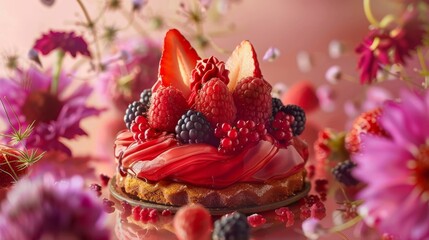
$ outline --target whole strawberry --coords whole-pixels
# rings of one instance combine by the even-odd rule
[[[158,89],[153,95],[151,101],[151,105],[148,112],[148,117],[149,125],[153,128],[160,131],[174,132],[175,127],[178,121],[188,108],[187,102],[180,91],[170,85],[169,87],[162,87]]]
[[[27,168],[20,169],[19,166],[19,161],[17,157],[20,153],[16,150],[3,145],[0,145],[0,188],[7,187],[11,186],[19,177],[23,175],[27,172]]]
[[[257,123],[264,123],[268,121],[272,114],[272,103],[271,92],[272,88],[271,85],[264,80],[260,78],[254,77],[247,77],[238,82],[233,94],[234,102],[237,109],[237,119],[244,120],[251,120]]]
[[[353,123],[352,129],[348,132],[345,138],[345,146],[349,153],[355,153],[359,151],[361,147],[361,134],[371,134],[383,136],[386,136],[386,132],[384,130],[380,125],[378,120],[382,112],[380,108],[375,109],[367,112],[362,113],[361,115],[357,117]]]
[[[195,109],[203,114],[211,124],[214,127],[218,123],[232,123],[236,116],[236,107],[234,103],[232,95],[229,91],[228,87],[223,81],[218,78],[214,78],[209,81],[205,83],[199,92],[195,104]]]

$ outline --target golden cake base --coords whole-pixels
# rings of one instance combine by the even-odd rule
[[[257,189],[261,195],[264,192],[270,192],[269,197],[258,196],[258,191],[250,192],[248,184],[244,183],[237,184],[225,189],[211,189],[203,188],[176,183],[162,183],[169,185],[174,184],[166,189],[187,188],[186,194],[186,198],[181,197],[182,204],[171,204],[157,203],[150,201],[140,200],[135,192],[129,190],[133,188],[138,183],[138,190],[145,192],[144,188],[155,184],[142,185],[140,182],[147,183],[132,176],[123,178],[121,182],[118,182],[117,176],[114,176],[109,183],[109,188],[112,196],[121,201],[125,201],[134,206],[138,206],[157,209],[162,211],[167,209],[173,212],[177,211],[181,206],[190,202],[192,195],[198,192],[200,199],[211,199],[212,203],[207,204],[203,201],[198,202],[203,205],[209,210],[212,215],[223,215],[232,211],[239,211],[245,214],[268,211],[292,204],[307,195],[310,189],[310,183],[306,182],[300,177],[305,172],[299,172],[283,181],[283,191],[279,188],[281,180],[276,180],[276,189],[268,191],[263,189]],[[234,204],[219,206],[220,200],[223,194],[227,194],[228,191],[234,191],[234,194],[229,194],[231,204],[234,201],[241,204],[235,205]],[[255,189],[264,185],[266,189],[268,184],[251,184]],[[162,184],[156,187],[162,189]],[[268,199],[273,201],[262,202]],[[298,189],[290,188],[292,185]],[[128,184],[128,191],[126,192],[127,184]],[[211,191],[216,191],[216,193],[210,192]]]

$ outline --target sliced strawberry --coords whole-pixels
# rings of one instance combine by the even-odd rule
[[[238,82],[242,79],[248,77],[255,77],[262,78],[262,74],[259,67],[259,62],[258,62],[256,53],[252,45],[249,41],[244,41],[239,45],[238,45],[229,58],[226,63],[226,67],[229,71],[229,80],[228,88],[232,91],[234,90]]]
[[[172,86],[182,92],[183,96],[187,99],[190,93],[190,88],[191,72],[200,58],[195,50],[180,32],[175,29],[170,29],[165,35],[163,50],[160,62],[158,81],[154,86],[152,90],[154,93],[161,86],[167,87]]]

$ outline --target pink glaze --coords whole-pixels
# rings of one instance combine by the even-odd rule
[[[216,147],[206,144],[179,145],[177,141],[172,134],[165,134],[155,139],[144,142],[135,142],[130,131],[122,131],[116,139],[115,155],[122,167],[129,173],[150,181],[158,181],[166,179],[179,182],[190,183],[194,185],[215,188],[222,188],[240,182],[264,182],[271,179],[285,178],[296,173],[302,169],[308,157],[305,144],[299,138],[294,139],[295,144],[285,148],[280,148],[274,145],[268,140],[261,141],[256,145],[234,155],[228,155],[220,154]]]

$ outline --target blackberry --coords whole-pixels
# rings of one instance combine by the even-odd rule
[[[272,97],[272,117],[274,117],[283,105],[282,101],[278,98]]]
[[[140,102],[141,102],[148,107],[150,106],[150,99],[152,95],[152,90],[150,89],[146,89],[142,91],[140,95]]]
[[[215,240],[246,240],[250,238],[250,228],[245,215],[238,212],[233,213],[228,215],[224,215],[221,219],[217,220],[214,225],[214,229],[212,239]]]
[[[346,160],[346,161],[338,163],[332,170],[332,174],[333,174],[337,181],[346,185],[346,186],[350,186],[358,184],[359,182],[356,178],[355,179],[351,173],[352,171],[356,166],[356,163],[349,160]]]
[[[293,133],[294,136],[297,136],[301,134],[304,130],[305,129],[306,117],[304,110],[300,107],[296,105],[288,104],[290,105],[283,106],[279,109],[288,115],[292,115],[294,118],[294,120],[291,126]]]
[[[127,128],[130,129],[132,123],[135,119],[137,116],[141,116],[141,115],[146,117],[146,114],[148,110],[148,107],[141,102],[137,101],[132,102],[134,103],[129,104],[127,110],[125,111],[124,120],[125,123]]]
[[[210,124],[207,120],[202,113],[194,110],[188,110],[179,120],[175,128],[176,138],[182,143],[188,144],[197,143],[210,143],[213,138],[213,130]]]

